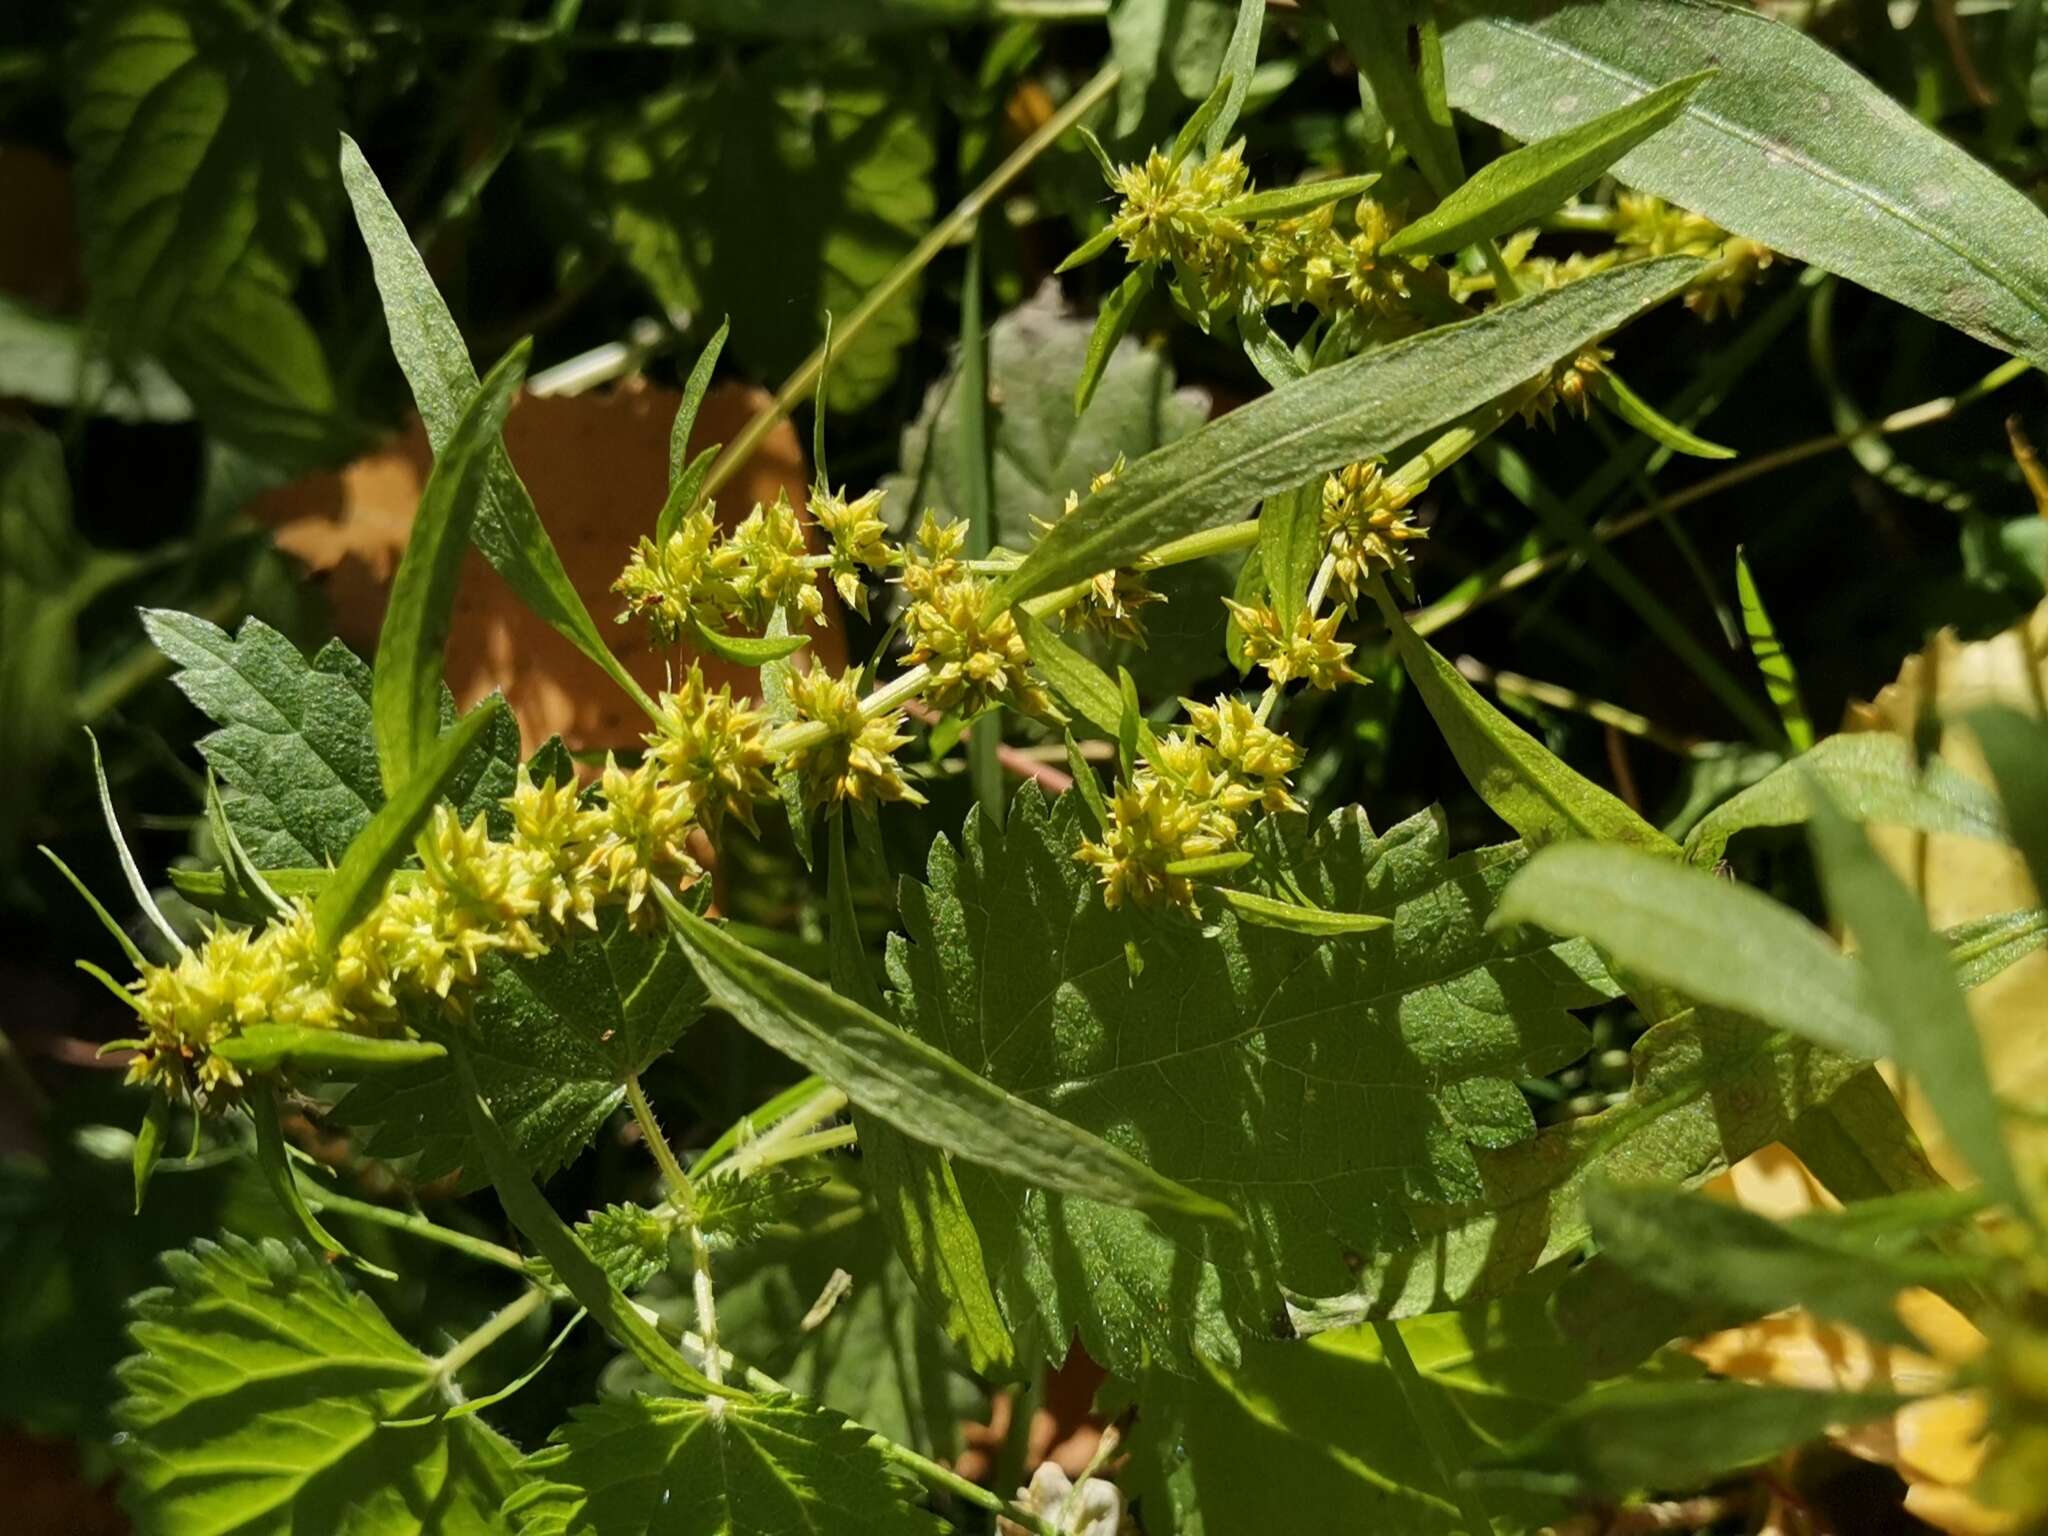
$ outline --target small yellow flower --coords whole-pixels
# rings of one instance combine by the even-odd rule
[[[1113,909],[1127,902],[1141,907],[1169,903],[1192,910],[1195,886],[1187,876],[1168,872],[1169,864],[1222,851],[1229,845],[1215,835],[1212,813],[1169,780],[1144,775],[1134,784],[1119,786],[1110,803],[1111,823],[1101,842],[1085,841],[1074,857],[1096,869],[1107,905]]]
[[[646,735],[647,757],[664,781],[686,790],[693,815],[714,839],[728,814],[756,832],[753,804],[774,796],[765,739],[767,716],[736,702],[729,686],[709,689],[699,666],[693,663],[675,691],[661,694],[657,730]]]
[[[1559,406],[1583,419],[1589,416],[1599,377],[1613,354],[1610,350],[1596,345],[1588,345],[1569,358],[1553,366],[1544,377],[1542,388],[1521,405],[1520,414],[1525,424],[1532,425],[1540,418],[1546,426],[1554,426],[1554,415]]]
[[[649,760],[630,771],[622,769],[609,754],[601,781],[603,804],[585,813],[589,848],[583,868],[610,894],[624,893],[628,915],[638,919],[656,880],[676,891],[686,889],[704,875],[702,867],[689,852],[685,842],[695,821],[690,790],[663,779],[659,765]]]
[[[579,843],[586,821],[576,784],[561,785],[551,778],[537,786],[522,772],[513,793],[504,803],[514,824],[514,841],[536,867],[550,872],[543,907],[557,928],[574,922],[595,930],[595,888],[582,870],[584,851]]]
[[[1260,722],[1253,710],[1237,698],[1225,694],[1210,707],[1182,699],[1193,729],[1207,744],[1232,783],[1225,796],[1226,807],[1236,815],[1256,804],[1268,812],[1302,812],[1305,808],[1290,792],[1287,777],[1299,767],[1301,751],[1291,739]]]
[[[685,516],[671,536],[659,546],[643,536],[612,588],[627,600],[627,608],[617,617],[620,623],[637,614],[645,619],[659,644],[673,644],[692,623],[722,629],[726,615],[739,608],[740,596],[735,582],[743,564],[741,554],[720,538],[712,508],[704,503]]]
[[[1082,601],[1061,616],[1066,626],[1096,632],[1144,646],[1145,636],[1138,609],[1167,599],[1150,589],[1143,573],[1127,569],[1110,569],[1092,576]],[[1120,453],[1113,465],[1092,478],[1087,494],[1093,496],[1115,481],[1125,468],[1126,458]],[[1070,490],[1065,497],[1061,518],[1074,516],[1084,502],[1081,494]],[[1042,531],[1050,531],[1060,521],[1033,518]]]
[[[1385,477],[1381,461],[1354,463],[1326,477],[1322,492],[1321,524],[1328,554],[1334,558],[1332,585],[1339,602],[1346,611],[1357,612],[1365,583],[1375,574],[1402,569],[1409,559],[1406,543],[1426,537],[1426,530],[1416,527],[1406,509],[1420,488],[1397,487]]]
[[[1214,304],[1233,295],[1239,284],[1242,258],[1252,238],[1243,221],[1217,213],[1216,208],[1250,189],[1240,143],[1206,159],[1175,165],[1169,157],[1155,150],[1143,163],[1120,168],[1112,185],[1123,199],[1111,222],[1133,265],[1162,261],[1172,263],[1184,283],[1198,287]]]
[[[789,692],[797,720],[825,726],[824,739],[800,746],[786,758],[787,767],[798,775],[806,805],[816,807],[849,801],[866,806],[892,800],[924,805],[926,798],[909,784],[894,754],[911,739],[901,728],[903,717],[900,710],[871,718],[864,716],[858,689],[851,675],[831,676],[819,668],[792,678]]]
[[[725,542],[739,563],[732,582],[737,595],[734,613],[749,630],[761,630],[778,610],[784,613],[793,630],[804,622],[823,623],[823,597],[807,561],[808,549],[803,527],[785,492],[779,490],[774,504],[756,505]]]
[[[1244,653],[1249,660],[1264,667],[1273,683],[1280,686],[1299,678],[1318,690],[1332,690],[1344,682],[1361,683],[1366,681],[1349,667],[1348,659],[1356,647],[1334,639],[1342,614],[1337,612],[1316,620],[1304,610],[1290,631],[1283,628],[1276,612],[1268,605],[1249,606],[1226,599],[1222,600],[1242,630]]]
[[[906,559],[901,583],[912,598],[904,613],[908,665],[929,665],[932,676],[924,696],[934,709],[971,717],[998,703],[1044,718],[1055,713],[1051,698],[1029,673],[1029,653],[1008,610],[986,617],[990,582],[968,570],[959,557],[965,546],[965,524],[944,524],[927,514],[915,548]]]
[[[887,528],[878,514],[885,494],[876,488],[849,503],[843,493],[820,488],[811,497],[810,508],[813,518],[832,540],[832,578],[841,600],[865,618],[868,614],[866,589],[861,573],[862,569],[882,574],[900,562],[901,556],[886,541]]]

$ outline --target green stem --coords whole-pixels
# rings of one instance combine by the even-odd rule
[[[1386,1361],[1397,1382],[1410,1413],[1430,1453],[1440,1477],[1468,1527],[1467,1536],[1494,1536],[1494,1525],[1476,1491],[1461,1484],[1457,1476],[1462,1461],[1451,1441],[1434,1399],[1420,1375],[1397,1324],[1377,1320],[1372,1325]]]
[[[535,1287],[527,1290],[458,1342],[434,1362],[435,1375],[442,1383],[451,1380],[459,1371],[548,1302],[549,1298],[545,1290]]]
[[[391,1229],[450,1249],[471,1258],[524,1275],[530,1273],[527,1261],[512,1249],[444,1227],[423,1216],[370,1203],[326,1189],[295,1170],[294,1175],[308,1204],[319,1212],[333,1212]]]
[[[692,1181],[676,1159],[644,1093],[636,1073],[626,1073],[625,1085],[631,1110],[663,1176],[689,1248],[692,1264],[693,1294],[697,1320],[705,1348],[705,1375],[715,1385],[723,1385],[723,1372],[718,1342],[715,1297],[711,1271],[711,1254],[702,1230]]]
[[[1106,97],[1122,78],[1119,66],[1107,63],[929,232],[834,330],[833,347],[843,353],[886,306],[893,302],[943,249],[973,224],[985,208],[1041,154]],[[822,346],[805,359],[781,386],[773,400],[750,420],[713,464],[700,493],[708,501],[758,448],[764,437],[812,392],[825,360]]]

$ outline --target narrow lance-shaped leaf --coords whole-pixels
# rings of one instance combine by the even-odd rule
[[[267,1082],[258,1082],[247,1098],[257,1133],[256,1162],[273,1195],[302,1234],[324,1252],[346,1258],[366,1272],[386,1280],[397,1280],[397,1274],[359,1258],[327,1231],[307,1205],[291,1169],[290,1154],[284,1142],[273,1087]]]
[[[1232,90],[1234,79],[1226,72],[1219,79],[1209,95],[1191,116],[1178,133],[1171,150],[1170,159],[1176,167],[1202,145],[1212,124],[1218,121]]]
[[[907,1271],[948,1332],[964,1348],[975,1371],[1007,1368],[1015,1357],[1015,1346],[994,1297],[980,1241],[944,1152],[912,1140],[885,1121],[856,1110],[855,1121],[862,1156],[884,1225]],[[831,817],[828,887],[832,983],[837,992],[875,1014],[884,1013],[884,999],[861,944],[847,861],[843,813]]]
[[[143,1207],[147,1190],[161,1153],[170,1113],[169,1099],[160,1094],[152,1094],[143,1122],[136,1135],[132,1158],[134,1212],[139,1215]]]
[[[1868,1008],[1864,987],[1851,961],[1800,915],[1757,891],[1635,849],[1575,842],[1543,849],[1509,885],[1495,914],[1495,923],[1532,923],[1549,931],[1586,937],[1624,966],[1695,999],[1788,1030],[1852,1056],[1870,1060],[1890,1053],[1891,1031]]]
[[[1316,937],[1363,933],[1392,926],[1393,919],[1383,915],[1331,911],[1265,896],[1253,892],[1224,888],[1217,893],[1246,921],[1261,926],[1277,928]]]
[[[1376,172],[1273,188],[1246,194],[1219,205],[1215,211],[1218,216],[1246,220],[1274,220],[1300,217],[1334,202],[1362,195],[1381,179]]]
[[[186,946],[158,908],[127,844],[114,809],[110,789],[96,735],[88,728],[86,732],[91,749],[96,785],[105,822],[124,874],[139,908],[168,943],[173,952],[183,952]],[[73,877],[72,884],[83,893],[85,887]],[[88,899],[98,909],[98,902],[88,895]]]
[[[1094,662],[1064,641],[1048,624],[1021,605],[1011,610],[1019,635],[1023,638],[1033,664],[1047,679],[1063,700],[1078,714],[1110,739],[1118,739],[1123,717],[1123,701],[1117,686]]]
[[[1478,694],[1458,670],[1413,631],[1382,587],[1374,593],[1408,674],[1468,780],[1491,809],[1532,845],[1576,837],[1633,845],[1658,854],[1676,854],[1676,846],[1616,797],[1578,774]]]
[[[1230,37],[1226,45],[1218,81],[1224,82],[1222,103],[1214,119],[1209,123],[1203,145],[1206,154],[1212,157],[1220,153],[1228,144],[1252,82],[1266,9],[1265,0],[1240,0]]]
[[[523,1163],[498,1126],[491,1107],[482,1094],[465,1049],[458,1043],[452,1051],[459,1089],[475,1141],[483,1153],[490,1179],[509,1217],[578,1302],[600,1326],[658,1378],[687,1393],[745,1399],[751,1395],[742,1389],[715,1384],[681,1357],[612,1282],[534,1184]]]
[[[1679,291],[1700,269],[1696,260],[1673,257],[1617,268],[1385,347],[1288,384],[1143,457],[1051,530],[990,598],[991,611],[1133,560],[1160,543],[1242,518],[1253,504],[1351,462],[1388,454],[1473,411]]]
[[[1815,745],[1815,735],[1802,700],[1796,668],[1778,638],[1742,548],[1736,550],[1736,578],[1744,630],[1755,662],[1785,729],[1786,737],[1795,752],[1806,752]]]
[[[659,889],[664,910],[716,1003],[751,1033],[843,1089],[851,1100],[913,1138],[1034,1185],[1116,1205],[1236,1222],[1229,1208],[1158,1174],[1123,1151],[986,1081],[950,1057],[783,963],[749,949]]]
[[[1582,125],[1511,151],[1489,163],[1444,198],[1435,209],[1400,230],[1382,247],[1388,255],[1442,255],[1489,238],[1505,235],[1539,220],[1604,174],[1620,157],[1670,122],[1713,71],[1705,71],[1672,81]]]
[[[1620,420],[1661,446],[1687,456],[1715,460],[1730,460],[1738,456],[1735,450],[1704,438],[1666,416],[1642,398],[1610,367],[1596,375],[1595,397]]]
[[[365,1036],[337,1030],[294,1025],[260,1024],[248,1026],[214,1048],[216,1053],[242,1071],[265,1073],[287,1066],[354,1075],[371,1071],[396,1069],[432,1061],[446,1054],[443,1046],[427,1040]]]
[[[723,659],[743,666],[758,667],[786,659],[809,644],[810,636],[804,633],[772,635],[757,637],[726,635],[694,623],[689,630],[693,641]]]
[[[440,450],[448,441],[477,382],[465,343],[397,213],[355,142],[344,134],[341,145],[342,178],[370,255],[397,359],[408,380],[430,441]],[[654,703],[608,647],[569,577],[515,469],[501,447],[491,454],[487,482],[474,527],[476,546],[528,606],[581,650],[651,715]]]
[[[1087,409],[1112,355],[1129,330],[1139,306],[1151,289],[1155,268],[1149,263],[1133,269],[1102,303],[1096,326],[1091,334],[1082,370],[1075,387],[1074,406],[1077,416]]]
[[[707,394],[720,356],[730,332],[730,319],[726,318],[703,348],[686,381],[683,397],[672,425],[669,452],[669,484],[672,491],[682,482],[688,460],[688,445],[703,401]]]
[[[1433,72],[1436,24],[1425,0],[1325,0],[1324,8],[1400,144],[1409,151],[1430,187],[1441,197],[1462,180],[1462,167],[1456,134],[1446,109],[1430,88],[1432,82],[1410,65],[1411,46],[1419,43],[1424,72]]]
[[[2002,1118],[1975,1029],[1942,941],[1928,928],[1921,903],[1882,860],[1863,833],[1818,786],[1814,787],[1809,828],[1829,909],[1853,932],[1865,1006],[1883,1022],[1900,1065],[1917,1080],[1958,1151],[1966,1157],[1992,1197],[2022,1216],[2032,1213],[2003,1137]]]
[[[1323,552],[1322,519],[1322,476],[1265,500],[1260,514],[1258,552],[1272,605],[1284,628],[1291,629],[1304,608],[1307,592]]]
[[[410,778],[398,788],[356,836],[314,906],[315,932],[323,949],[329,950],[367,914],[382,892],[386,879],[404,858],[466,754],[503,702],[495,695],[470,712],[436,742]]]
[[[524,379],[532,343],[520,342],[492,369],[465,406],[455,428],[439,451],[416,512],[407,546],[393,580],[376,653],[372,686],[372,718],[385,792],[394,794],[415,772],[437,736],[447,634],[462,561],[505,418]]]
[[[1885,93],[1814,38],[1745,6],[1682,0],[1455,0],[1443,44],[1452,104],[1528,142],[1574,128],[1659,86],[1711,68],[1717,71],[1663,130],[1638,145],[1612,168],[1621,182],[1670,200],[1777,251],[1831,271],[2038,364],[2048,363],[2048,270],[2040,260],[2048,219],[2026,195]]]

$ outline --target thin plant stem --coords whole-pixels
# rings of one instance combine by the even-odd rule
[[[941,251],[975,223],[984,209],[1030,166],[1033,161],[1107,97],[1122,77],[1119,65],[1106,64],[918,242],[899,264],[865,296],[845,320],[834,325],[833,346],[843,353],[885,307],[892,303]],[[771,402],[754,416],[715,461],[701,490],[708,501],[755,451],[767,434],[812,392],[826,359],[821,346],[788,376]]]
[[[692,1181],[675,1157],[645,1095],[636,1073],[629,1072],[624,1076],[629,1105],[666,1183],[690,1252],[692,1267],[693,1296],[699,1328],[706,1348],[704,1372],[714,1385],[723,1383],[721,1356],[717,1346],[717,1325],[710,1250],[702,1232]]]
[[[458,1372],[502,1337],[517,1327],[549,1301],[548,1292],[538,1287],[528,1289],[459,1341],[434,1362],[435,1375],[442,1383],[451,1380]]]
[[[442,1226],[421,1215],[363,1201],[328,1189],[295,1170],[303,1197],[316,1214],[332,1211],[442,1246],[476,1260],[522,1274],[530,1273],[526,1259],[510,1248]]]
[[[1636,713],[1556,684],[1544,682],[1510,671],[1494,669],[1469,656],[1459,656],[1454,663],[1460,673],[1476,685],[1490,688],[1505,698],[1523,698],[1548,706],[1582,714],[1600,723],[1683,756],[1691,756],[1692,744]]]

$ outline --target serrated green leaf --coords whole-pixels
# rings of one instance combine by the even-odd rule
[[[361,920],[380,897],[391,872],[410,855],[412,845],[468,753],[504,703],[496,695],[463,718],[425,754],[412,774],[369,820],[349,845],[314,907],[315,934],[321,947],[330,951]]]
[[[1810,816],[1810,782],[1817,782],[1858,822],[2006,842],[2011,836],[1996,797],[1938,756],[1919,764],[1910,741],[1887,732],[1852,732],[1833,735],[1715,808],[1695,826],[1685,841],[1687,859],[1708,866],[1720,860],[1730,839],[1743,830],[1801,824]]]
[[[2008,351],[2048,364],[2048,283],[2037,255],[2048,235],[2048,219],[2023,193],[1898,103],[1817,40],[1746,7],[1695,0],[1591,0],[1559,7],[1544,0],[1459,0],[1444,39],[1452,104],[1527,141],[1566,131],[1649,90],[1709,68],[1717,71],[1664,130],[1635,148],[1612,168],[1622,183],[1659,195],[1788,256],[1827,269]]]
[[[148,352],[164,363],[210,426],[243,446],[306,459],[332,439],[336,399],[318,340],[289,298],[301,264],[323,260],[334,203],[333,144],[339,125],[331,86],[312,55],[239,0],[103,0],[86,11],[75,49],[69,137],[76,156],[84,252],[97,333],[124,363]]]
[[[597,935],[571,935],[540,958],[487,961],[470,1009],[469,1050],[473,1068],[506,1137],[526,1167],[542,1179],[575,1157],[623,1100],[623,1081],[666,1052],[698,1016],[705,998],[688,963],[663,932],[637,933],[621,914],[602,916]],[[461,1172],[463,1187],[474,1189],[485,1181],[447,1060],[379,1074],[356,1085],[337,1111],[346,1124],[368,1130],[364,1148],[374,1157],[416,1157],[413,1175],[424,1180]]]
[[[1630,1183],[1659,1180],[1697,1185],[1763,1146],[1787,1136],[1802,1115],[1829,1099],[1866,1069],[1859,1063],[1733,1017],[1702,1010],[1662,1022],[1648,1031],[1634,1047],[1634,1080],[1627,1100],[1611,1109],[1545,1130],[1538,1138],[1478,1158],[1482,1194],[1459,1205],[1419,1211],[1411,1239],[1366,1256],[1353,1285],[1340,1295],[1289,1298],[1289,1315],[1296,1330],[1309,1335],[1375,1318],[1408,1317],[1503,1294],[1541,1267],[1577,1251],[1591,1233],[1584,1211],[1585,1183],[1597,1173]]]
[[[1033,666],[1046,678],[1060,698],[1085,720],[1110,739],[1118,739],[1124,712],[1123,701],[1117,685],[1101,668],[1055,633],[1049,624],[1021,606],[1010,610],[1019,634],[1023,638]]]
[[[575,1224],[577,1238],[615,1286],[626,1292],[637,1290],[669,1267],[669,1241],[676,1224],[659,1213],[638,1205],[614,1204],[592,1213],[588,1220]]]
[[[531,341],[518,344],[485,376],[438,453],[417,507],[405,551],[393,578],[377,647],[371,694],[372,721],[384,789],[393,796],[415,774],[439,735],[445,649],[457,581],[494,452],[500,451],[502,425],[524,380]]]
[[[1921,901],[1884,862],[1863,831],[1820,789],[1813,790],[1809,826],[1823,891],[1830,910],[1855,936],[1854,964],[1864,1005],[1879,1022],[1900,1065],[1917,1082],[1957,1150],[1968,1160],[1989,1194],[2017,1215],[2029,1215],[2031,1208],[2003,1137],[2002,1116],[1977,1034],[1942,940],[1928,928]]]
[[[437,454],[444,451],[479,383],[466,345],[404,225],[354,140],[341,134],[341,177],[369,254],[397,359],[410,384],[425,430]],[[502,444],[491,448],[485,485],[472,530],[477,548],[527,605],[609,675],[633,699],[652,714],[654,703],[608,648],[570,578]]]
[[[1148,263],[1132,270],[1102,302],[1074,388],[1073,409],[1077,416],[1087,411],[1111,357],[1127,336],[1140,306],[1151,290],[1155,274],[1154,266]]]
[[[1147,455],[1049,531],[1015,573],[1005,577],[989,601],[992,611],[1122,564],[1164,542],[1241,518],[1250,505],[1353,461],[1388,454],[1482,405],[1679,291],[1700,269],[1685,258],[1663,258],[1596,275],[1322,369],[1222,416],[1186,439]]]
[[[943,1151],[909,1139],[884,1120],[859,1112],[855,1118],[864,1169],[895,1251],[926,1301],[979,1373],[1009,1367],[1016,1351],[992,1292],[979,1237],[963,1202],[953,1170]],[[878,1015],[886,1015],[886,1005],[860,939],[845,845],[844,816],[832,818],[828,888],[832,982],[836,992]]]
[[[1907,1399],[1888,1393],[1820,1392],[1719,1381],[1621,1385],[1591,1394],[1569,1406],[1544,1431],[1490,1459],[1474,1472],[1484,1479],[1561,1493],[1595,1492],[1619,1496],[1647,1489],[1675,1492],[1691,1491],[1737,1469],[1765,1461],[1832,1428],[1851,1428],[1895,1412]]]
[[[1329,821],[1301,848],[1274,846],[1276,822],[1258,844],[1324,908],[1391,917],[1390,928],[1328,941],[1242,924],[1226,909],[1212,929],[1176,912],[1111,911],[1074,853],[1087,829],[1078,796],[1052,807],[1026,784],[1004,829],[975,817],[961,846],[934,844],[925,884],[903,888],[907,940],[891,945],[895,1010],[908,1027],[1012,1092],[1075,1120],[1159,1169],[1239,1208],[1252,1225],[1247,1249],[1224,1234],[1018,1186],[965,1166],[959,1180],[1013,1328],[1035,1318],[1051,1340],[1078,1330],[1094,1357],[1125,1376],[1149,1365],[1187,1371],[1191,1344],[1217,1360],[1236,1357],[1236,1332],[1266,1333],[1278,1299],[1273,1288],[1336,1289],[1350,1279],[1349,1261],[1411,1240],[1421,1212],[1480,1196],[1480,1167],[1445,1094],[1453,1085],[1553,1071],[1584,1051],[1585,1031],[1565,1010],[1613,995],[1613,986],[1583,945],[1502,944],[1479,925],[1522,856],[1516,848],[1488,849],[1446,862],[1443,823],[1425,814],[1376,837],[1355,810]],[[1132,981],[1126,945],[1144,960],[1143,982]]]
[[[913,1536],[937,1531],[936,1521],[909,1508],[903,1485],[865,1433],[830,1413],[787,1396],[715,1406],[675,1398],[636,1397],[578,1408],[549,1445],[521,1465],[534,1481],[506,1505],[522,1536],[569,1536],[587,1532],[639,1536],[674,1530],[705,1536],[781,1536],[804,1530],[843,1532],[848,1536]]]
[[[1121,1151],[1039,1107],[1013,1097],[939,1050],[778,961],[752,950],[670,898],[662,905],[713,1000],[747,1030],[835,1084],[854,1102],[911,1137],[967,1160],[996,1167],[1027,1184],[1130,1207],[1156,1209],[1226,1223],[1236,1220],[1230,1209],[1163,1176]]]
[[[1507,235],[1542,218],[1603,175],[1620,157],[1668,124],[1712,74],[1710,70],[1670,81],[1617,108],[1567,130],[1532,142],[1498,157],[1444,197],[1437,207],[1400,230],[1381,248],[1389,255],[1444,255],[1486,239]]]
[[[514,1448],[476,1418],[396,1430],[384,1422],[433,1404],[440,1392],[434,1362],[403,1341],[368,1298],[351,1292],[335,1271],[299,1247],[227,1236],[163,1256],[172,1284],[137,1296],[132,1337],[139,1351],[121,1364],[118,1450],[127,1493],[144,1531],[168,1536],[504,1536],[498,1506],[520,1481]]]
[[[1583,778],[1483,698],[1453,665],[1415,633],[1382,589],[1374,592],[1406,671],[1469,782],[1493,811],[1532,846],[1573,838],[1639,847],[1659,855],[1677,852],[1676,846],[1614,795]]]
[[[1588,938],[1624,966],[1697,1001],[1744,1015],[1865,1060],[1886,1056],[1895,1043],[1888,1023],[1872,1012],[1856,967],[1820,930],[1763,893],[1634,849],[1574,842],[1547,847],[1537,855],[1504,894],[1493,922],[1531,924]]]

